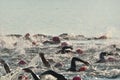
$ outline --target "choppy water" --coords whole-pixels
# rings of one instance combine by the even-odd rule
[[[45,67],[44,66],[40,58],[39,57],[38,53],[40,52],[44,52],[47,59],[53,59],[57,64],[57,62],[61,62],[63,65],[62,67],[58,68],[56,68],[54,67],[55,63],[51,63],[52,65],[51,69],[62,74],[69,79],[71,79],[75,76],[79,75],[83,80],[119,80],[120,78],[120,56],[111,56],[117,59],[117,61],[102,63],[95,63],[99,58],[99,53],[103,51],[111,51],[114,49],[109,46],[115,43],[119,49],[120,48],[120,44],[119,39],[115,39],[99,40],[83,40],[85,39],[77,40],[62,40],[62,42],[67,42],[71,45],[73,45],[74,51],[78,48],[80,48],[85,52],[82,54],[75,54],[71,53],[67,54],[55,54],[59,49],[60,48],[56,48],[62,44],[54,45],[43,45],[43,44],[39,42],[37,46],[32,45],[29,41],[25,40],[22,38],[11,37],[1,36],[0,39],[0,58],[4,59],[9,65],[12,71],[12,73],[8,74],[6,74],[4,70],[2,65],[0,63],[0,80],[17,80],[18,75],[23,73],[24,72],[20,69],[27,67],[37,67],[33,69],[36,74],[39,74],[49,69]],[[67,70],[70,66],[70,61],[72,57],[74,57],[75,56],[82,58],[80,59],[86,60],[92,65],[88,66],[88,70],[84,72],[68,72],[64,71]],[[18,65],[18,63],[21,59],[26,61],[28,63],[24,66]],[[34,37],[34,40],[39,41],[44,40],[44,39],[40,37],[36,39]],[[77,64],[78,68],[77,66],[78,70],[83,64],[78,62]],[[15,46],[12,44],[16,43],[17,41],[17,45]],[[31,77],[29,74],[25,73],[26,76],[27,74],[30,78]],[[119,51],[118,51],[117,52],[119,55],[120,53]],[[107,59],[108,57],[112,57],[110,56],[109,56],[105,58]]]

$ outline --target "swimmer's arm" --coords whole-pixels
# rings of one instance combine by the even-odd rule
[[[32,70],[31,74],[35,80],[40,80]]]
[[[82,62],[86,65],[90,65],[88,62],[81,59],[79,60]]]

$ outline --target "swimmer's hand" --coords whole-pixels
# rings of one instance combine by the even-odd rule
[[[91,64],[86,61],[83,63],[88,66]]]

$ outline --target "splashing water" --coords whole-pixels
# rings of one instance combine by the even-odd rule
[[[23,39],[20,42],[18,39],[14,38],[9,38],[11,39],[8,44],[7,42],[8,42],[8,37],[4,38],[1,39],[7,44],[4,44],[0,43],[1,46],[2,44],[2,48],[5,48],[7,45],[8,50],[11,49],[13,49],[13,52],[11,53],[5,53],[1,52],[0,55],[1,55],[0,57],[4,59],[10,64],[10,69],[11,67],[12,72],[3,76],[0,77],[0,80],[17,80],[19,74],[22,73],[21,67],[22,68],[27,67],[35,67],[38,71],[39,69],[41,74],[44,70],[45,71],[49,69],[45,68],[41,61],[38,53],[36,52],[26,53],[25,49],[30,50],[33,48],[39,49],[38,51],[42,51],[45,52],[45,55],[47,59],[53,59],[57,64],[57,62],[61,62],[63,66],[63,67],[59,69],[55,68],[54,69],[54,64],[55,63],[51,64],[53,68],[52,69],[59,73],[63,74],[63,75],[69,79],[70,79],[74,78],[72,77],[78,75],[85,80],[112,80],[110,79],[119,80],[120,78],[120,56],[113,56],[118,60],[114,62],[99,63],[95,63],[99,58],[99,53],[106,50],[112,50],[112,48],[107,47],[112,44],[117,44],[117,48],[118,47],[120,46],[119,41],[119,39],[115,39],[101,40],[84,40],[80,41],[76,40],[66,40],[67,42],[72,44],[74,49],[74,52],[77,48],[81,48],[84,52],[83,54],[71,54],[73,53],[67,54],[55,54],[55,52],[57,52],[59,44],[57,45],[41,45],[34,47],[31,46],[31,43],[30,43]],[[91,66],[89,66],[89,70],[88,70],[85,72],[66,72],[65,70],[69,68],[70,66],[70,61],[73,56],[76,56],[81,58],[82,59],[86,60],[91,63]],[[27,56],[22,56],[22,58],[23,58],[28,62],[27,66],[19,66],[20,68],[18,68],[17,61],[18,63],[19,56],[17,57],[15,56],[20,54],[17,53],[24,54]],[[13,47],[12,43],[16,42],[17,40],[18,44],[17,47]],[[83,64],[82,64],[78,62],[77,64],[78,68],[77,66],[78,70]],[[109,35],[113,34],[108,32]],[[106,57],[104,58],[106,59],[110,56]],[[38,66],[40,66],[41,67],[37,69]],[[47,76],[47,78],[48,78],[50,79],[51,78]],[[7,55],[4,54],[9,54],[9,56]],[[10,55],[10,54],[12,54],[11,58]],[[51,76],[52,80],[54,79]],[[42,48],[44,48],[45,49],[40,49]],[[15,54],[13,53],[18,52]],[[0,66],[3,67],[1,64]],[[33,70],[35,71],[34,68]],[[2,71],[1,74],[3,73]],[[46,47],[48,48],[45,48]],[[119,51],[118,52],[119,54]]]

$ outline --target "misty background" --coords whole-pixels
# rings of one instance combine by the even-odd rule
[[[120,31],[119,33],[120,25],[120,0],[0,0],[0,34],[24,34],[28,32],[32,34],[40,33],[47,34],[57,35],[63,33],[67,33],[80,34],[88,36],[94,36],[99,35],[106,34],[110,36],[115,36],[119,37]]]

